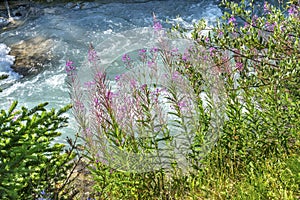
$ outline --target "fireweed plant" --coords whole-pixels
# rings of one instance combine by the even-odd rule
[[[222,81],[216,78],[206,81],[207,88],[202,90],[202,99],[200,92],[194,90],[189,80],[178,70],[182,68],[177,64],[188,59],[182,57],[177,47],[172,47],[161,24],[154,16],[154,34],[157,46],[147,49],[139,49],[138,54],[138,60],[134,60],[127,54],[123,54],[122,59],[126,72],[116,76],[114,80],[108,80],[105,68],[101,66],[100,59],[92,45],[88,53],[88,60],[95,73],[93,81],[84,83],[85,91],[80,90],[81,84],[72,61],[67,61],[66,67],[72,92],[71,96],[74,104],[74,114],[80,127],[80,131],[88,149],[89,155],[93,159],[108,165],[113,169],[134,172],[145,172],[178,167],[187,172],[192,165],[199,165],[200,158],[196,163],[194,159],[207,152],[217,137],[216,127],[220,128],[219,120],[215,120],[211,125],[207,121],[211,118],[220,118],[220,114],[210,115],[208,107],[214,104],[210,102],[203,103],[203,98],[216,94],[221,84],[215,84]],[[211,70],[207,69],[202,78],[207,79],[212,77]],[[212,92],[212,86],[207,84],[212,84],[216,91]],[[89,95],[89,99],[84,99],[85,94]],[[207,58],[205,65],[211,61]],[[210,92],[205,95],[204,91]],[[204,106],[208,109],[206,113]]]
[[[253,2],[248,4],[243,1],[239,4],[226,2],[224,6],[228,9],[232,9],[230,13],[225,13],[221,22],[206,35],[201,34],[205,24],[199,23],[193,31],[192,36],[196,44],[195,47],[204,46],[209,52],[215,63],[214,67],[223,78],[226,91],[226,120],[224,125],[221,145],[228,145],[226,149],[228,158],[239,162],[246,159],[248,163],[252,160],[263,159],[270,156],[293,152],[296,139],[299,138],[299,96],[299,63],[300,57],[299,32],[299,2],[291,1],[284,5],[280,5],[280,10],[265,2],[261,10],[262,16],[255,15]],[[183,73],[190,75],[192,81],[198,78],[194,63]]]
[[[85,144],[86,156],[90,162],[90,167],[95,183],[96,196],[107,198],[159,199],[204,197],[210,199],[236,198],[241,199],[291,199],[299,197],[300,173],[299,166],[299,94],[299,11],[299,1],[290,1],[275,7],[268,3],[258,7],[253,1],[236,3],[223,1],[223,5],[226,12],[216,26],[208,30],[203,20],[195,25],[189,37],[183,36],[188,42],[189,48],[182,52],[172,45],[158,20],[154,17],[154,33],[156,40],[156,46],[150,49],[142,49],[137,53],[140,60],[133,60],[127,52],[120,58],[124,63],[125,73],[116,76],[114,80],[109,80],[95,49],[91,46],[88,55],[89,62],[94,71],[94,80],[86,83],[82,87],[73,63],[69,60],[66,67],[69,80],[74,114],[79,125],[82,138]],[[177,36],[178,32],[187,33],[179,26],[174,26]]]
[[[292,173],[287,165],[292,160],[297,160],[298,166],[296,171],[293,166],[294,172],[299,173],[299,135],[300,131],[299,100],[300,44],[299,1],[289,1],[276,7],[266,2],[260,6],[256,5],[253,1],[236,3],[224,1],[223,5],[226,12],[216,26],[208,30],[204,20],[195,25],[191,33],[194,46],[189,52],[192,58],[182,62],[182,66],[187,66],[182,72],[190,81],[196,90],[202,86],[201,77],[203,73],[199,63],[209,55],[212,59],[214,64],[208,67],[222,77],[225,91],[223,102],[225,114],[219,140],[203,163],[208,167],[200,170],[207,176],[212,173],[219,174],[225,184],[228,179],[238,180],[235,189],[220,185],[210,186],[219,191],[228,189],[232,193],[236,193],[237,198],[249,198],[260,199],[275,198],[292,199],[299,194],[299,176],[289,176],[289,181],[285,180],[284,174]],[[272,181],[267,176],[276,176]],[[224,198],[229,197],[224,194],[219,194]],[[178,25],[175,30],[181,30]],[[203,54],[203,47],[207,53]],[[214,196],[213,192],[207,192]]]

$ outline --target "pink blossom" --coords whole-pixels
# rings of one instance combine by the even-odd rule
[[[268,3],[268,2],[265,1],[264,4],[264,8],[263,6],[264,9],[265,14],[266,13],[270,13],[270,7]]]
[[[77,99],[74,103],[74,106],[77,111],[83,111],[84,110],[84,106],[82,102],[78,100]]]
[[[159,51],[160,50],[156,47],[152,47],[154,48],[151,48],[150,52],[153,53],[155,53]]]
[[[131,59],[129,55],[128,54],[124,54],[122,57],[122,60],[126,66],[126,68],[131,68],[132,66]]]
[[[209,50],[211,56],[214,56],[215,54],[216,49],[214,47],[210,47]]]
[[[155,21],[153,26],[154,30],[158,32],[158,31],[162,30],[162,26],[160,22],[159,21]]]
[[[130,81],[130,85],[132,88],[136,88],[137,84],[136,80],[135,79],[131,79]]]
[[[237,68],[240,72],[243,68],[243,63],[239,62],[236,62],[236,70]]]
[[[258,18],[257,14],[256,16],[255,14],[252,18],[251,24],[252,26],[256,26],[256,22]]]
[[[84,133],[86,137],[90,137],[94,135],[93,134],[90,128],[86,128],[84,131]]]
[[[95,85],[95,81],[87,81],[89,82],[85,82],[84,85],[88,88],[90,88]]]
[[[141,49],[139,52],[139,56],[142,62],[145,62],[147,58],[146,52],[148,51],[145,49]]]
[[[166,90],[163,88],[156,88],[155,90],[151,92],[153,101],[156,103],[158,103],[158,98],[161,92],[162,92]]]
[[[143,54],[147,52],[147,50],[146,49],[142,49],[138,51],[140,52],[138,53]]]
[[[228,24],[235,24],[236,20],[237,19],[233,16],[231,16],[228,20]]]
[[[177,80],[180,78],[180,73],[178,71],[174,71],[176,72],[173,72],[172,76],[172,80],[176,81]]]
[[[109,91],[106,92],[106,96],[107,100],[112,101],[112,99],[114,95],[114,93],[113,92],[109,90]]]
[[[127,62],[131,60],[131,59],[128,54],[124,54],[122,57],[122,61],[125,62]]]
[[[290,6],[290,8],[288,10],[289,15],[297,15],[298,13],[298,9],[294,6],[296,5],[294,5]]]
[[[100,105],[100,102],[98,98],[96,96],[93,100],[94,106],[97,107]]]
[[[88,52],[88,61],[90,62],[94,62],[98,59],[97,56],[98,58],[97,54],[97,53],[94,49],[90,49]]]
[[[244,23],[244,28],[247,28],[251,25],[247,22]]]
[[[182,59],[185,63],[186,62],[188,58],[186,57],[188,56],[184,55],[183,54]]]
[[[74,66],[72,61],[67,61],[66,64],[66,71],[68,74],[76,69],[76,67]]]
[[[143,84],[141,87],[142,90],[146,90],[147,88],[147,84]]]
[[[271,23],[267,22],[266,23],[265,25],[267,30],[270,31],[274,31],[274,29],[276,25],[276,23],[269,24]]]
[[[218,37],[222,37],[224,35],[223,31],[220,30],[218,33]]]
[[[121,75],[116,75],[115,77],[115,81],[119,81],[121,77]]]
[[[105,76],[106,75],[102,72],[97,72],[95,76],[96,78],[96,79],[100,80],[104,78]]]
[[[181,110],[186,107],[187,107],[187,102],[183,100],[181,101],[179,101],[177,105],[178,105],[179,109]]]
[[[69,60],[67,61],[66,62],[66,66],[69,67],[73,65],[73,62]]]
[[[156,63],[152,61],[148,61],[148,63],[147,63],[149,68],[154,68]]]
[[[171,50],[173,53],[177,53],[178,52],[178,48],[176,47]]]

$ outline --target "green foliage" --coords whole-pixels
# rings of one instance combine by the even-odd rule
[[[226,2],[225,6],[231,9],[231,13],[225,13],[223,20],[208,36],[194,34],[194,38],[202,45],[209,48],[214,48],[216,52],[214,59],[217,67],[225,67],[226,69],[220,70],[226,81],[225,85],[226,89],[226,115],[228,119],[225,122],[223,129],[223,134],[218,145],[222,146],[225,154],[223,158],[229,160],[223,163],[232,162],[238,165],[244,163],[266,159],[273,156],[277,157],[283,154],[288,154],[294,151],[296,142],[299,138],[300,117],[299,112],[300,101],[299,98],[299,76],[300,70],[299,19],[297,14],[285,14],[279,9],[266,4],[265,13],[261,16],[256,16],[253,7],[248,8],[249,5],[242,1],[240,5]],[[229,21],[233,18],[242,20],[245,25],[239,25]],[[235,169],[241,169],[237,165]],[[269,24],[273,24],[271,29]],[[222,58],[226,55],[226,59]]]
[[[88,144],[86,149],[94,184],[94,198],[129,199],[206,199],[299,199],[300,117],[299,79],[300,75],[300,47],[299,40],[300,36],[299,5],[297,1],[291,1],[277,8],[266,3],[264,7],[256,7],[253,1],[247,2],[242,0],[239,4],[224,1],[224,6],[227,11],[217,25],[209,30],[208,34],[202,33],[206,26],[203,20],[194,26],[191,39],[194,45],[187,51],[187,55],[172,55],[166,48],[159,51],[163,56],[164,64],[172,70],[180,73],[192,88],[194,98],[191,110],[196,110],[197,118],[189,117],[180,107],[180,90],[177,85],[168,85],[169,96],[165,99],[175,108],[169,113],[176,119],[172,121],[179,135],[192,136],[186,154],[180,154],[187,158],[189,167],[187,171],[181,170],[175,162],[172,168],[137,173],[133,171],[116,169],[105,160],[100,160],[97,144],[104,141],[102,135],[110,135],[109,142],[119,150],[130,149],[137,153],[143,148],[159,150],[158,138],[153,142],[150,137],[138,140],[132,127],[128,129],[121,126],[117,114],[113,113],[114,105],[108,95],[110,90],[103,86],[103,80],[97,82],[98,95],[102,94],[101,102],[104,106],[105,110],[95,109],[98,115],[92,123],[99,135],[92,134],[85,129],[88,120],[83,120],[82,131]],[[156,133],[153,119],[159,115],[150,111],[151,106],[149,88],[145,87],[143,93],[137,89],[133,91],[135,103],[142,100],[141,109],[133,111],[144,114],[136,122],[138,131]],[[162,137],[166,144],[174,144],[174,137],[166,131],[166,137]],[[77,119],[84,118],[79,108]],[[206,101],[199,97],[204,93],[207,97]],[[132,131],[131,138],[124,137]],[[211,142],[209,147],[203,147],[207,142]],[[178,25],[174,29],[183,30]],[[204,155],[203,148],[208,148]],[[127,117],[125,123],[132,119]],[[103,113],[107,114],[103,121]],[[75,97],[74,102],[79,102]]]
[[[74,152],[63,152],[65,144],[55,143],[54,140],[62,134],[57,130],[67,125],[67,118],[62,115],[71,107],[67,106],[57,111],[53,110],[47,111],[45,107],[47,103],[41,104],[29,110],[23,106],[20,110],[16,110],[17,104],[15,101],[7,111],[1,109],[0,118],[0,192],[1,199],[36,199],[41,196],[42,191],[47,194],[49,198],[57,199],[68,174],[68,170],[74,165],[70,162],[74,157]]]
[[[299,166],[295,165],[299,160],[300,120],[299,78],[300,68],[300,50],[299,40],[300,36],[299,5],[291,1],[280,9],[266,3],[264,11],[254,6],[253,2],[240,1],[242,3],[225,2],[224,7],[231,12],[224,14],[222,21],[207,34],[201,34],[204,28],[203,21],[196,25],[192,35],[196,46],[191,53],[195,52],[203,58],[208,60],[200,54],[199,46],[204,47],[211,57],[211,68],[217,71],[216,75],[223,77],[225,91],[223,100],[225,107],[225,119],[220,132],[220,138],[212,151],[202,163],[209,168],[202,169],[216,175],[214,176],[204,173],[211,178],[210,182],[219,181],[223,184],[234,181],[236,189],[214,185],[215,192],[211,191],[207,193],[214,196],[214,192],[220,195],[224,198],[229,198],[220,191],[226,190],[238,199],[294,199],[299,195]],[[198,86],[203,84],[197,72],[204,71],[202,65],[190,63],[188,70],[183,71],[189,78],[192,85],[197,85],[193,82],[198,79]],[[262,13],[259,17],[254,13]]]
[[[164,172],[164,170],[156,171],[151,171],[142,173],[132,172],[126,172],[113,169],[105,164],[98,161],[90,168],[91,175],[94,181],[93,189],[89,197],[96,199],[168,199],[171,197],[183,197],[187,195],[190,190],[188,184],[186,184],[189,177],[188,176],[184,176],[178,171],[168,172]]]
[[[269,159],[262,162],[253,163],[249,163],[245,170],[238,172],[239,177],[237,178],[232,175],[218,166],[215,161],[220,155],[215,154],[215,152],[210,155],[211,156],[210,161],[206,161],[206,167],[201,170],[202,177],[196,179],[196,183],[198,186],[193,192],[204,199],[277,199],[296,199],[299,195],[299,185],[296,180],[296,174],[290,169],[289,162],[289,158],[279,161],[275,158]]]

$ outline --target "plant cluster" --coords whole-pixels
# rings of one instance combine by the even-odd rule
[[[226,118],[224,122],[223,133],[220,145],[227,145],[223,149],[229,150],[228,155],[233,160],[232,156],[236,156],[239,151],[248,155],[238,155],[239,159],[246,156],[249,162],[253,154],[253,160],[265,159],[269,156],[279,155],[283,153],[288,154],[294,152],[299,134],[299,86],[299,61],[300,57],[299,32],[299,4],[286,4],[286,13],[265,2],[261,17],[255,14],[252,7],[242,1],[239,5],[227,2],[225,6],[231,9],[231,13],[225,13],[222,21],[206,35],[200,35],[203,28],[203,22],[198,24],[193,31],[192,37],[196,44],[192,54],[204,51],[198,47],[207,49],[214,63],[212,67],[224,81],[225,93],[225,107]],[[198,64],[200,60],[196,58],[188,62],[188,68],[182,72],[190,77],[191,82],[197,82],[202,72]]]
[[[45,107],[47,103],[41,104],[30,110],[24,107],[19,110],[16,109],[18,103],[14,101],[8,111],[1,110],[0,115],[0,199],[62,199],[72,179],[70,175],[71,170],[75,162],[71,162],[75,157],[74,147],[66,148],[64,144],[55,142],[55,139],[62,134],[57,130],[67,125],[67,118],[62,115],[72,107],[70,105],[63,108],[58,111],[53,110],[47,111]],[[70,142],[71,146],[74,143]]]
[[[92,186],[88,194],[81,194],[78,198],[99,199],[271,199],[297,199],[300,195],[300,125],[299,100],[300,43],[299,1],[291,0],[276,7],[266,2],[260,7],[252,1],[242,1],[238,3],[224,1],[223,5],[226,12],[214,28],[208,28],[204,20],[196,24],[188,37],[185,31],[178,25],[174,26],[170,36],[166,33],[158,19],[153,16],[154,47],[147,49],[141,49],[136,52],[137,60],[133,59],[129,51],[120,58],[124,65],[124,73],[116,76],[114,80],[110,80],[94,47],[90,45],[88,55],[89,67],[93,69],[93,80],[82,84],[73,61],[67,61],[66,68],[73,107],[73,113],[78,123],[82,149],[81,153],[85,158],[81,164],[86,165]],[[63,152],[63,145],[54,143],[54,139],[61,134],[57,130],[66,125],[67,119],[62,115],[71,107],[67,106],[58,111],[45,111],[46,104],[42,104],[30,110],[23,108],[16,110],[16,101],[8,111],[0,110],[0,194],[2,199],[57,199],[74,198],[79,190],[70,191],[68,186],[75,177],[70,177],[76,166],[72,161],[75,157],[76,145],[70,141],[71,150]],[[183,37],[187,48],[182,52],[172,43],[173,35]]]
[[[121,56],[126,72],[115,77],[115,80],[107,80],[106,69],[101,66],[100,59],[92,45],[89,51],[89,61],[95,72],[94,80],[85,84],[85,92],[81,90],[81,84],[72,61],[67,62],[67,70],[74,107],[73,111],[80,127],[81,136],[85,144],[86,156],[90,162],[90,169],[95,182],[94,191],[95,197],[104,198],[126,198],[130,199],[151,198],[165,199],[174,198],[233,198],[248,198],[261,199],[271,198],[290,199],[299,197],[299,138],[300,134],[299,93],[300,50],[299,39],[299,2],[293,0],[275,7],[265,1],[264,7],[257,7],[253,1],[236,3],[223,1],[223,5],[227,10],[216,26],[208,30],[204,20],[194,25],[190,38],[185,36],[186,31],[178,25],[173,27],[178,36],[178,30],[186,40],[190,41],[187,49],[183,52],[172,46],[160,23],[155,17],[153,27],[157,45],[151,49],[141,49],[138,53],[139,60],[135,61],[127,54]]]

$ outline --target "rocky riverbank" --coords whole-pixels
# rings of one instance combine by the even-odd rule
[[[39,36],[26,40],[21,40],[9,45],[10,49],[11,47],[10,55],[15,57],[15,61],[11,68],[16,72],[24,77],[30,75],[34,75],[41,71],[44,65],[48,63],[51,59],[51,53],[50,49],[52,45],[50,40]],[[24,22],[40,15],[43,14],[41,7],[39,4],[28,1],[9,1],[8,4],[0,3],[0,33],[11,30],[11,29],[15,29],[23,25]]]

